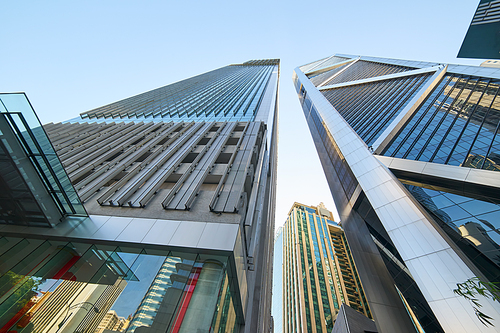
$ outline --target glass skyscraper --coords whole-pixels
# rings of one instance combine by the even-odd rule
[[[485,326],[478,320],[470,303],[452,292],[458,284],[474,277],[493,282],[500,282],[500,221],[500,138],[498,134],[500,122],[500,69],[336,54],[330,57],[296,68],[293,80],[337,208],[374,319],[380,332],[492,332],[496,329]],[[495,326],[500,322],[500,304],[481,297],[482,311],[495,319]]]
[[[370,310],[365,297],[363,289],[342,228],[334,222],[332,214],[321,204],[317,207],[295,203],[291,209],[287,219],[275,245],[275,258],[281,258],[281,266],[277,261],[275,270],[281,269],[281,284],[275,283],[274,294],[280,296],[273,300],[273,304],[278,307],[277,302],[282,301],[282,309],[274,310],[275,322],[276,332],[331,332],[342,304],[346,304],[367,317],[371,318]],[[276,322],[282,316],[281,323]]]
[[[277,90],[279,79],[279,59],[267,59],[231,65],[88,111],[66,122],[41,126],[25,94],[0,94],[0,148],[4,165],[0,173],[3,200],[0,206],[0,332],[94,333],[109,312],[129,322],[119,330],[132,333],[178,332],[263,332],[271,329],[271,282],[277,152]]]

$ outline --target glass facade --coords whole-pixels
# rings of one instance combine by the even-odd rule
[[[318,68],[319,66],[320,65],[328,59],[331,57],[327,57],[322,59],[321,59],[317,61],[312,62],[308,64],[304,65],[300,67],[304,72],[306,72],[313,68]]]
[[[349,60],[349,58],[338,56],[333,56],[327,58],[323,61],[315,63],[315,67],[307,70],[305,68],[304,71],[305,71],[314,70],[312,71],[320,70],[324,68],[329,67],[336,64]]]
[[[306,117],[311,117],[317,131],[324,145],[331,163],[334,167],[334,171],[341,180],[342,187],[347,197],[350,198],[353,194],[358,184],[343,155],[338,146],[335,142],[328,128],[317,111],[317,109],[308,96],[300,81],[296,81],[296,87],[303,110]]]
[[[320,72],[320,74],[312,74],[309,76],[310,80],[314,85],[318,86],[323,84],[327,82],[331,77],[340,72],[344,70],[350,62],[348,63],[340,64],[336,67],[325,72]]]
[[[179,121],[191,121],[195,119],[210,121],[252,121],[255,117],[271,75],[279,63],[279,59],[260,61],[251,61],[241,64],[228,66],[181,81],[101,107],[97,108],[81,114],[82,119],[107,118],[153,120],[158,118]]]
[[[499,129],[500,111],[499,80],[456,74],[450,74],[445,76],[405,125],[391,145],[387,147],[383,155],[401,158],[496,171],[500,171],[500,138],[497,134]]]
[[[409,191],[433,217],[438,224],[467,256],[473,261],[487,279],[494,282],[500,282],[500,205],[490,202],[486,199],[481,200],[413,185],[408,184],[404,185]]]
[[[52,226],[60,222],[61,218],[65,216],[78,216],[85,217],[87,214],[47,136],[27,98],[23,93],[16,94],[0,94],[0,159],[2,167],[0,169],[0,185],[2,189],[0,211],[0,223],[29,225],[34,226]],[[60,215],[57,217],[48,210],[49,203],[41,198],[48,194]]]
[[[370,147],[375,141],[408,104],[431,75],[429,74],[423,74],[425,75],[411,76],[395,79],[333,89],[323,90],[322,93],[365,142]]]
[[[367,281],[374,275],[380,279],[372,283],[366,298],[375,317],[381,316],[376,326],[381,330],[388,321],[400,324],[404,331],[411,330],[406,319],[399,321],[402,313],[395,310],[393,316],[377,306],[381,299],[388,300],[387,306],[403,304],[416,332],[435,332],[456,331],[469,326],[468,331],[487,331],[475,318],[449,315],[464,301],[452,292],[457,284],[476,276],[494,283],[500,282],[500,233],[497,176],[500,160],[497,144],[500,121],[499,106],[500,78],[494,69],[455,65],[439,66],[433,63],[366,57],[348,56],[354,62],[343,71],[332,72],[329,80],[326,73],[307,72],[298,67],[294,76],[294,83],[341,217],[347,240],[351,241],[352,256],[360,265],[360,276]],[[370,263],[375,257],[368,254],[368,247],[377,249],[382,265],[375,267]],[[497,303],[491,302],[490,314],[497,317],[500,313]],[[399,72],[396,77],[375,77]],[[421,74],[404,73],[418,68]],[[377,79],[353,82],[370,76]],[[366,242],[367,235],[374,241],[370,246]]]
[[[324,86],[365,79],[375,77],[409,71],[416,68],[411,68],[402,66],[398,66],[387,64],[364,61],[360,60],[355,62],[354,64],[347,69],[341,73],[326,81],[322,85]]]
[[[127,318],[128,324],[121,332],[209,332],[238,332],[240,320],[235,314],[228,280],[227,257],[221,256],[112,246],[8,237],[2,237],[0,241],[0,332],[94,332],[109,311],[114,311],[120,317]]]
[[[322,206],[316,207],[302,205],[295,203],[283,228],[283,248],[275,251],[283,251],[283,294],[284,310],[283,332],[330,332],[333,328],[341,304],[345,303],[371,319],[371,314],[353,261],[342,230],[333,220],[330,212]],[[302,314],[306,316],[303,320]]]

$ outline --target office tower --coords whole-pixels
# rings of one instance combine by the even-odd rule
[[[102,320],[99,324],[97,329],[96,329],[95,333],[102,333],[104,332],[108,333],[109,331],[118,332],[123,332],[128,327],[129,321],[128,319],[118,316],[115,311],[112,310],[107,312]]]
[[[173,284],[178,283],[176,290],[177,293],[181,293],[185,285],[176,281],[177,279],[172,279],[172,274],[177,273],[176,264],[183,262],[177,258],[167,258],[159,270],[157,275],[151,284],[149,289],[142,301],[130,323],[128,332],[133,333],[136,328],[143,326],[150,327],[154,322],[154,320],[159,311],[161,304],[160,300],[168,300],[169,298],[165,296],[166,292],[168,291],[172,292],[173,288],[172,289]],[[191,269],[185,269],[182,275],[187,276]]]
[[[358,275],[341,227],[333,221],[333,215],[321,204],[317,207],[294,203],[282,230],[280,242],[275,249],[276,256],[282,256],[282,286],[276,286],[277,294],[282,287],[282,332],[331,332],[341,305],[346,304],[367,317],[371,316]]]
[[[272,324],[274,333],[280,333],[284,331],[283,324],[283,254],[283,227],[279,227],[276,233],[274,244],[273,259],[273,268],[272,297]]]
[[[46,300],[45,302],[35,309],[30,309],[29,314],[30,319],[28,324],[23,331],[40,332],[72,331],[87,332],[94,332],[105,316],[108,310],[120,295],[126,286],[127,282],[118,278],[113,285],[107,285],[89,284],[82,282],[66,280],[59,284]],[[74,304],[77,306],[68,306],[68,304]]]
[[[380,332],[490,332],[496,329],[484,325],[478,320],[470,303],[452,291],[458,284],[474,277],[493,282],[500,281],[498,223],[500,188],[498,128],[500,119],[499,69],[337,54],[327,58],[296,68],[293,79],[312,136],[339,213],[344,231],[360,276],[371,312]],[[479,296],[483,312],[494,318],[495,325],[500,324],[500,304]]]
[[[500,28],[500,22],[497,15],[500,5],[496,1],[488,0],[480,0],[469,27],[467,31],[458,54],[457,57],[462,58],[496,59],[500,59],[500,55],[499,54],[500,48],[497,42],[497,35]]]
[[[39,300],[57,333],[74,331],[94,333],[101,320],[90,323],[72,314],[62,326],[57,313],[77,309],[98,309],[101,317],[111,310],[119,317],[132,319],[126,332],[265,332],[271,329],[271,283],[277,151],[277,89],[279,78],[279,59],[268,59],[231,65],[88,111],[66,122],[41,126],[25,94],[1,94],[0,135],[2,195],[5,199],[0,206],[0,331],[31,332],[34,316],[30,312]],[[118,280],[127,284],[117,299],[108,296],[106,303],[109,307],[101,311],[97,304]],[[85,286],[62,297],[57,287],[71,283]],[[96,290],[100,296],[87,300],[88,289]],[[50,304],[60,304],[60,312],[55,310]]]

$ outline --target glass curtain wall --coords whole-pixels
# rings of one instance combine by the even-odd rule
[[[110,312],[114,311],[123,324],[118,332],[238,332],[241,319],[236,316],[227,270],[227,257],[221,256],[100,245],[6,237],[0,239],[0,333],[14,332],[21,333],[37,332],[48,333],[72,332],[93,333]]]
[[[500,97],[499,93],[500,81],[495,79],[475,77],[457,74],[447,74],[413,115],[396,138],[386,150],[383,155],[400,158],[490,170],[500,171],[500,138],[498,134],[500,122]]]

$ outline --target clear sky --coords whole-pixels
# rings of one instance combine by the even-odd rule
[[[338,53],[477,65],[482,61],[455,59],[479,0],[357,1],[175,1],[4,1],[0,23],[0,92],[25,91],[43,123],[63,121],[75,117],[81,112],[233,63],[240,63],[252,59],[281,58],[280,99],[280,129],[276,226],[283,224],[294,201],[316,206],[322,200],[331,211],[334,205],[291,81],[292,72],[295,67]]]

